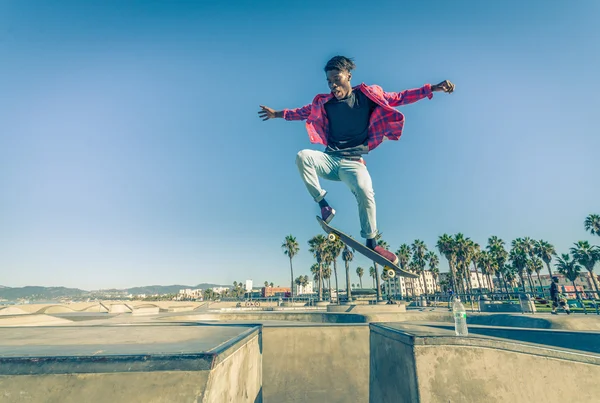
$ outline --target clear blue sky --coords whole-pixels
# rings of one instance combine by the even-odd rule
[[[322,67],[330,57],[340,54],[355,58],[354,83],[378,84],[392,92],[451,79],[457,91],[401,108],[407,119],[402,140],[385,143],[366,157],[375,186],[379,227],[392,249],[421,238],[432,249],[440,234],[461,232],[483,245],[492,234],[507,240],[525,236],[550,241],[563,253],[578,239],[600,240],[584,232],[583,222],[587,214],[600,212],[598,101],[600,62],[600,1],[518,1],[334,1],[1,1],[0,7],[0,285],[59,285],[89,289],[156,284],[230,283],[251,278],[257,283],[289,284],[289,263],[279,246],[290,233],[300,242],[300,253],[294,261],[296,275],[307,274],[313,261],[306,241],[321,231],[314,217],[319,210],[304,188],[293,160],[302,148],[323,149],[309,143],[303,122],[261,121],[256,114],[261,103],[277,109],[303,106],[318,93],[328,92]],[[360,231],[355,199],[342,183],[324,183],[338,214],[333,224],[358,238]],[[366,259],[357,256],[351,267],[371,265]]]

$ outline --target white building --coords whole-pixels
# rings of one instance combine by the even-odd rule
[[[471,283],[472,289],[490,289],[493,291],[494,287],[493,278],[490,285],[489,279],[488,281],[488,276],[484,276],[480,271],[475,272],[474,270],[470,270]],[[490,276],[490,278],[492,277],[494,276]]]
[[[250,278],[250,280],[246,280],[245,289],[247,292],[251,292],[253,287],[253,282]]]
[[[307,294],[311,294],[314,292],[313,289],[313,283],[314,282],[310,281],[305,285],[304,286],[300,285],[295,285],[296,291],[296,295]]]
[[[229,291],[229,287],[214,287],[212,288],[213,292],[214,292],[218,294],[222,294],[222,293],[227,291],[228,289]]]
[[[191,298],[195,299],[204,297],[203,296],[203,290],[201,289],[180,289],[179,292],[178,297]]]
[[[481,289],[486,290],[490,289],[492,291],[497,287],[497,283],[495,280],[496,276],[489,276],[492,282],[488,281],[488,276],[484,276],[480,271],[475,272],[474,270],[470,270],[470,284],[473,290],[479,290]],[[448,290],[452,288],[452,283],[450,273],[446,272],[444,273],[440,273],[440,281],[446,281]],[[461,286],[457,284],[457,288]]]
[[[433,275],[430,271],[425,271],[423,275],[421,275],[417,278],[406,278],[401,276],[397,276],[390,280],[382,281],[383,288],[386,294],[405,297],[406,296],[418,296],[426,293],[428,294],[432,294],[439,291],[439,284],[434,280]],[[423,277],[425,277],[425,281],[423,281]]]

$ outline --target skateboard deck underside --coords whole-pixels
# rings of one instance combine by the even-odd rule
[[[377,263],[383,266],[393,270],[400,276],[411,278],[418,278],[417,274],[404,270],[383,257],[358,241],[342,232],[330,226],[321,219],[321,217],[317,216],[317,220],[323,229],[328,234],[334,234],[339,237],[341,241],[358,252]]]

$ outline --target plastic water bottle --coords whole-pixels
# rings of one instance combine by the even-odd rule
[[[457,336],[464,336],[468,335],[467,321],[466,316],[466,311],[463,304],[457,296],[453,303],[453,313],[455,324],[455,332]]]

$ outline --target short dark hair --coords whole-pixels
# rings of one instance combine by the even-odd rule
[[[333,70],[345,70],[350,71],[356,68],[356,66],[352,59],[344,56],[335,56],[329,60],[324,68],[325,72]]]

